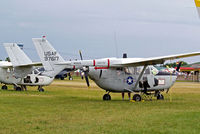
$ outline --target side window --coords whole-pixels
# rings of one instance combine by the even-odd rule
[[[135,67],[135,74],[138,75],[142,72],[143,68],[144,67]],[[150,74],[150,68],[148,66],[144,72],[144,74]]]
[[[147,67],[144,73],[145,74],[150,74],[150,69],[151,68]]]
[[[135,72],[133,67],[124,67],[124,72],[127,74],[134,74],[134,72]]]

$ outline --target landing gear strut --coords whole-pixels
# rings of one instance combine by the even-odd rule
[[[9,88],[5,85],[3,85],[1,89],[3,90],[7,90]]]
[[[107,101],[111,100],[111,96],[108,94],[110,93],[106,94],[103,96],[103,100]]]

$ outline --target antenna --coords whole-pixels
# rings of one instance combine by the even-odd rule
[[[116,29],[114,32],[114,43],[116,52],[116,56],[118,59],[118,47],[117,40]]]

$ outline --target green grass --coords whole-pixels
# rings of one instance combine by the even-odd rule
[[[6,91],[0,91],[0,133],[11,134],[31,134],[35,133],[48,134],[52,133],[65,134],[130,134],[137,133],[142,134],[157,133],[170,134],[174,133],[181,134],[188,134],[199,133],[200,129],[200,83],[182,83],[180,82],[176,83],[172,89],[170,94],[164,94],[166,99],[163,101],[159,101],[155,100],[136,103],[121,100],[121,94],[111,94],[112,98],[112,101],[102,101],[102,97],[105,91],[98,88],[95,84],[91,82],[91,88],[87,88],[85,82],[80,79],[72,81],[64,81],[56,80],[52,85],[45,88],[46,92],[42,93],[38,92],[35,87],[29,87],[29,91],[18,92],[10,90]]]

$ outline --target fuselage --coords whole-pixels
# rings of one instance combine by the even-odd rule
[[[133,67],[123,68],[119,68],[101,69],[103,70],[92,68],[93,67],[89,68],[89,75],[90,77],[98,86],[107,91],[114,92],[128,92],[132,91],[136,92],[144,90],[144,87],[140,84],[135,88],[136,81],[138,80],[139,75],[141,71],[141,67]],[[149,66],[145,71],[140,81],[143,82],[143,81],[147,81],[148,83],[147,91],[164,90],[169,89],[175,82],[177,77],[175,74],[171,74],[166,72],[158,71],[158,69],[156,73],[153,73],[154,69],[153,66]]]

